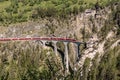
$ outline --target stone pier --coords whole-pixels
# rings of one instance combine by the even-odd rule
[[[52,41],[54,48],[55,55],[58,56],[57,49],[57,41]]]
[[[65,68],[66,71],[64,72],[67,73],[69,72],[69,68],[68,55],[68,42],[63,42],[65,46],[64,58]]]
[[[80,43],[74,43],[75,45],[76,56],[75,60],[76,58],[76,61],[79,61],[80,57],[80,50],[79,46],[80,48]]]

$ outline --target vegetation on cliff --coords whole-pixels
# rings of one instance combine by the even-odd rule
[[[0,25],[7,25],[13,23],[23,22],[35,19],[41,18],[50,17],[65,18],[69,16],[69,15],[78,14],[78,13],[83,11],[88,8],[92,8],[95,9],[94,5],[96,4],[97,0],[91,0],[93,1],[89,0],[32,0],[34,1],[30,0],[0,0]],[[117,2],[119,0],[101,0],[98,2],[100,7],[102,8],[109,4],[113,4],[113,2]]]

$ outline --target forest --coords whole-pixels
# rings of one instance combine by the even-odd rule
[[[118,1],[118,0],[91,0],[93,1],[89,0],[0,0],[0,25],[7,25],[13,23],[23,22],[27,21],[34,20],[41,18],[50,17],[59,18],[57,19],[62,18],[66,18],[72,16],[70,15],[75,15],[79,13],[79,12],[83,12],[85,9],[92,8],[90,9],[95,9],[94,5],[98,2],[100,7],[103,8],[106,6],[108,6],[108,4],[112,4],[114,1],[114,3]]]

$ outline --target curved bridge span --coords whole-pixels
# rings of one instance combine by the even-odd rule
[[[80,56],[80,50],[79,46],[82,44],[86,44],[83,42],[81,42],[74,39],[68,38],[53,37],[31,37],[27,38],[0,38],[0,42],[13,41],[30,41],[34,40],[37,41],[41,41],[44,47],[47,42],[52,42],[54,49],[55,55],[57,56],[58,55],[57,46],[57,42],[63,42],[63,43],[65,47],[64,55],[64,59],[65,69],[68,74],[69,70],[69,61],[68,63],[69,59],[68,55],[69,53],[68,44],[70,43],[74,43],[75,47],[76,55],[75,53],[76,59],[76,61],[79,60]]]

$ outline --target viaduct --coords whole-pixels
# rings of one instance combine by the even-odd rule
[[[32,38],[0,38],[0,42],[9,41],[31,41],[29,40],[41,41],[44,47],[47,41],[48,42],[52,42],[54,49],[55,55],[58,56],[57,47],[57,42],[63,42],[64,46],[65,46],[64,59],[65,69],[67,73],[69,72],[69,68],[68,55],[68,44],[70,43],[74,43],[76,50],[76,59],[77,61],[80,57],[80,50],[79,46],[82,44],[86,44],[84,42],[80,42],[74,39],[69,38],[65,38],[53,37],[34,37]]]

